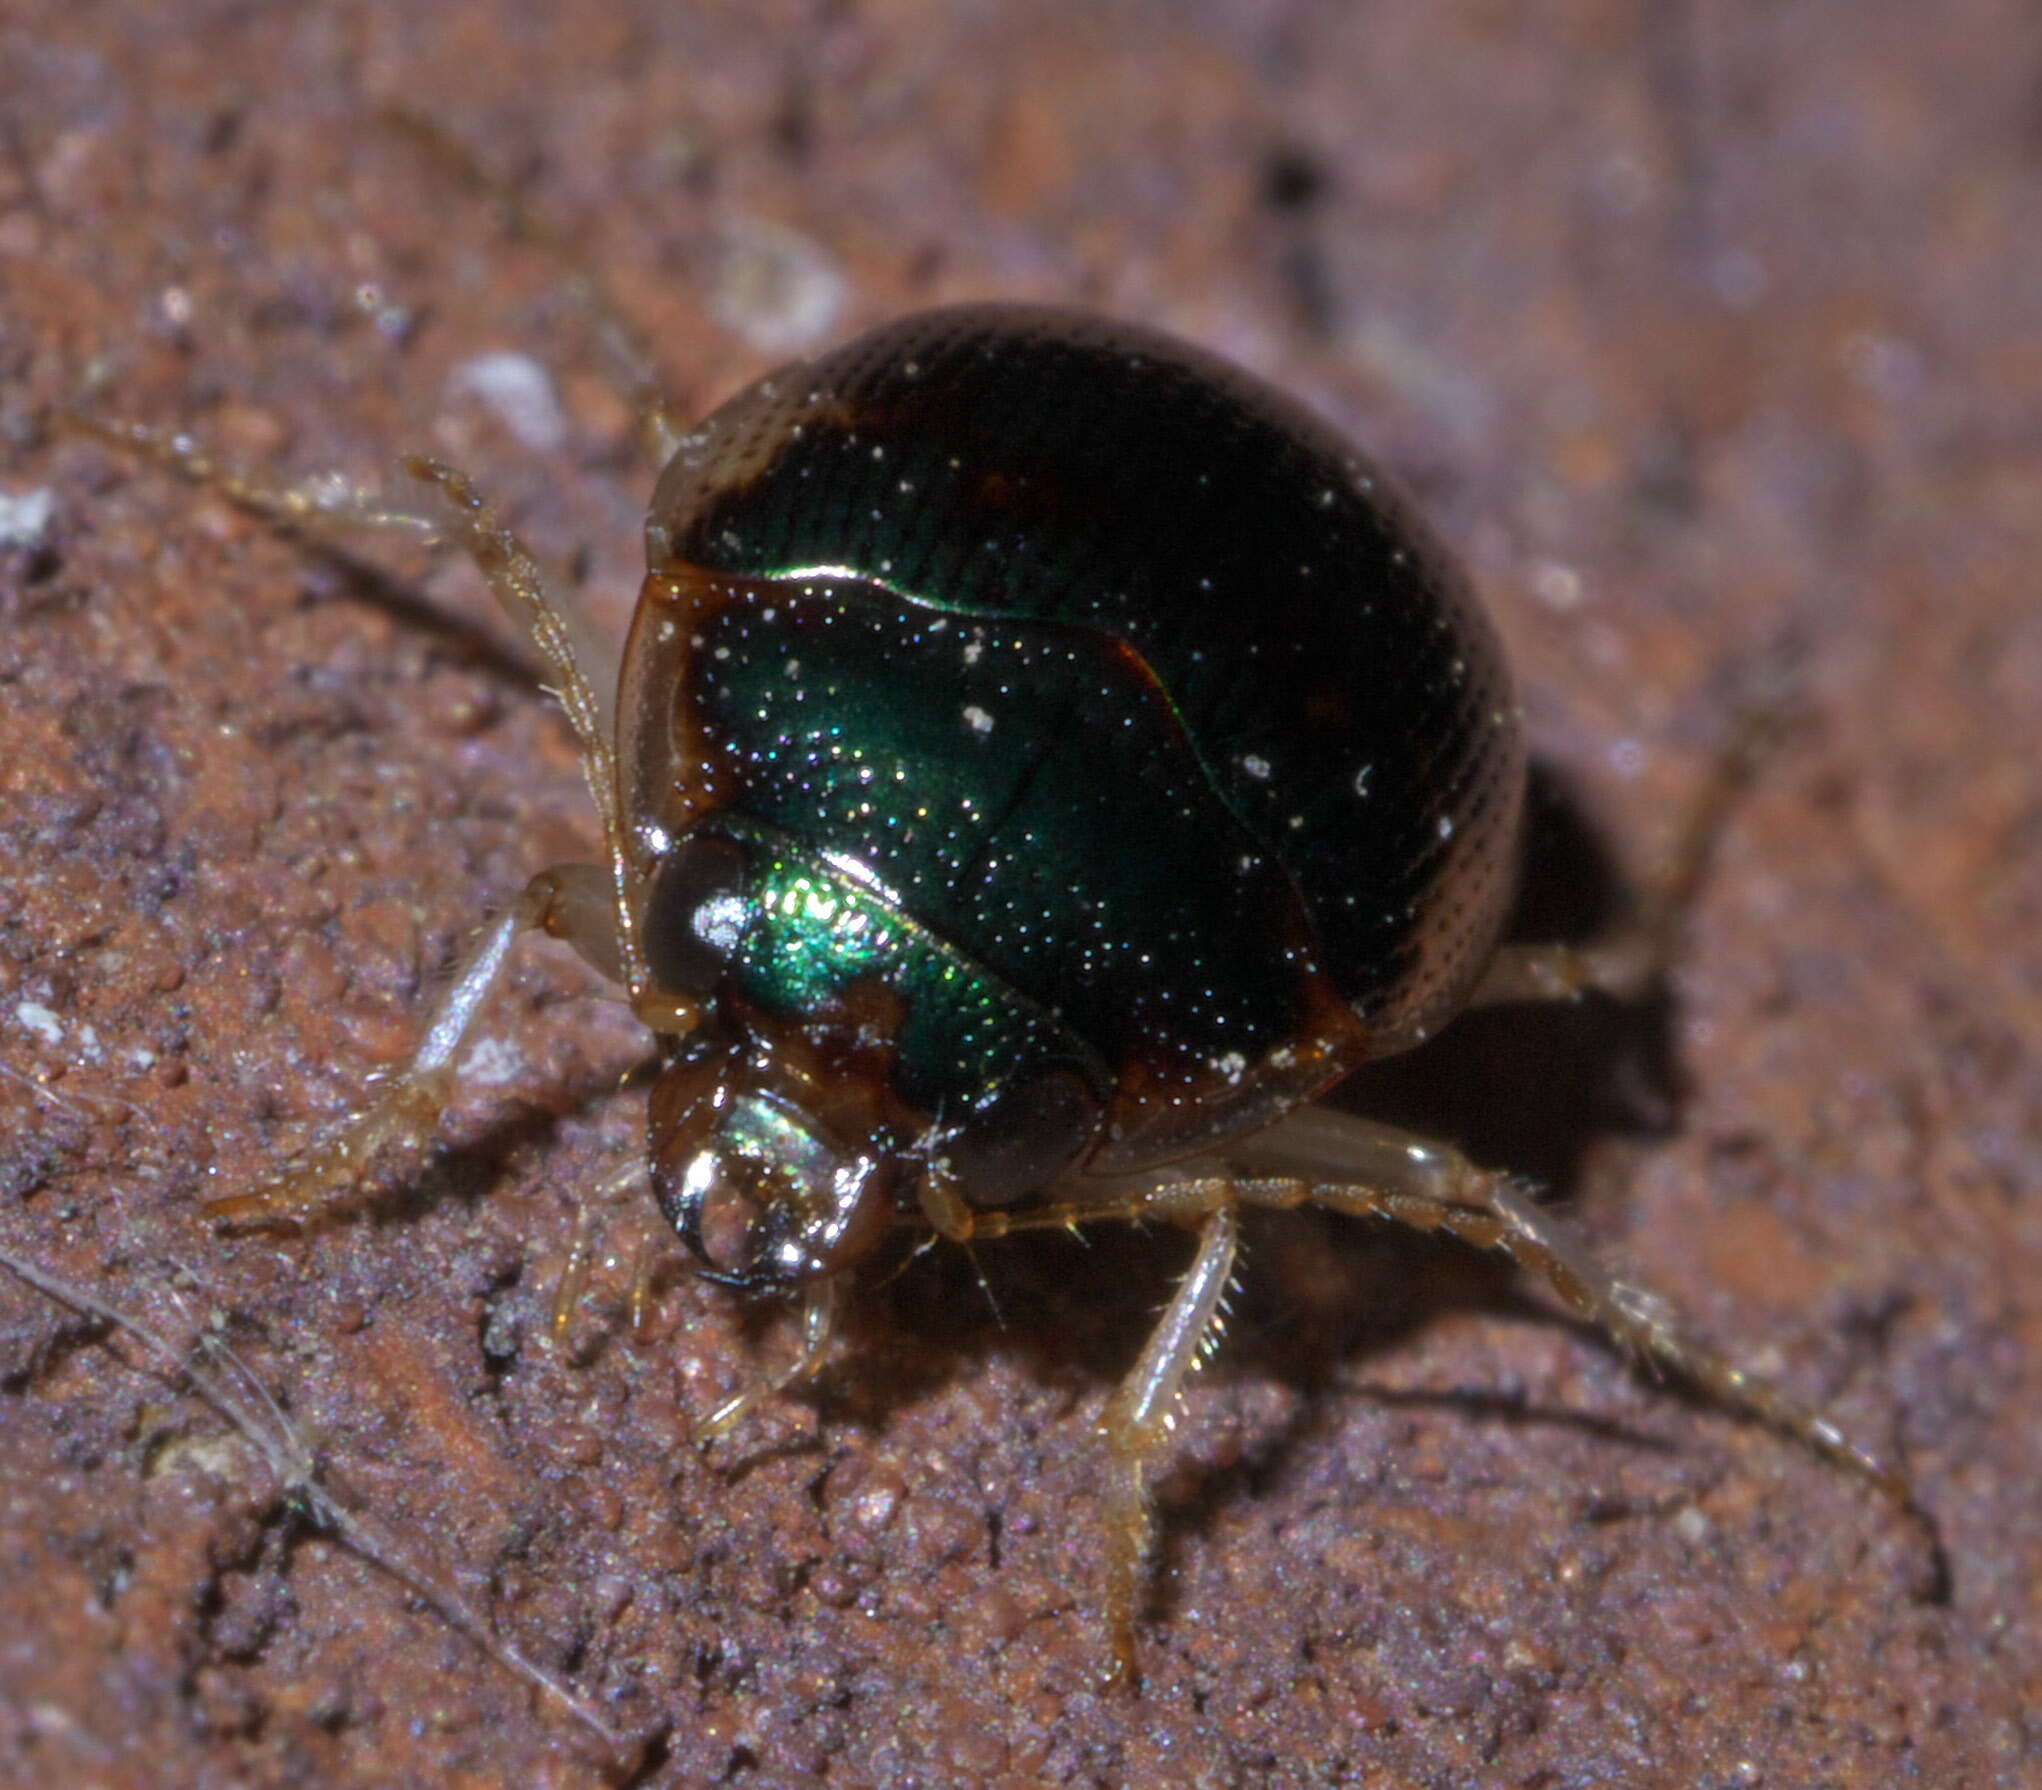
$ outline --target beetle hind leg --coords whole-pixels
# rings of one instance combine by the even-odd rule
[[[1727,738],[1717,749],[1641,885],[1629,923],[1611,937],[1579,945],[1556,942],[1509,943],[1499,947],[1466,1002],[1468,1008],[1526,1002],[1569,1001],[1595,990],[1625,1001],[1639,1000],[1664,983],[1679,955],[1691,916],[1732,811],[1777,743],[1800,675],[1791,653],[1782,649],[1764,655],[1748,670]]]

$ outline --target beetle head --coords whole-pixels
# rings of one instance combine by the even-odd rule
[[[846,1267],[875,1243],[889,1221],[896,1170],[891,1154],[864,1141],[845,1142],[794,1091],[778,1086],[770,1064],[732,1059],[721,1051],[704,1051],[672,1061],[655,1087],[651,1107],[653,1185],[661,1208],[708,1278],[747,1292],[786,1291]]]

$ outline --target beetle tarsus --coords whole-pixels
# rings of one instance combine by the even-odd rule
[[[812,1282],[803,1293],[801,1311],[802,1338],[795,1358],[772,1373],[757,1378],[721,1402],[693,1426],[693,1441],[703,1447],[731,1432],[755,1405],[817,1375],[826,1363],[835,1330],[838,1308],[837,1281],[831,1277]]]

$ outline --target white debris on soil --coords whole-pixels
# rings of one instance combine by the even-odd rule
[[[55,494],[48,486],[21,493],[0,490],[0,547],[21,549],[32,552],[44,546],[48,542],[55,513]]]
[[[567,437],[567,420],[551,378],[543,366],[529,355],[506,350],[475,355],[452,371],[448,387],[457,395],[471,395],[485,403],[525,447],[541,453],[558,449]]]

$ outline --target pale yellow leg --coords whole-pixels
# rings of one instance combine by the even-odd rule
[[[1645,878],[1633,920],[1613,937],[1578,946],[1560,943],[1509,944],[1499,948],[1465,1005],[1469,1008],[1512,1003],[1572,1000],[1593,990],[1624,1000],[1639,999],[1664,980],[1676,960],[1688,919],[1702,887],[1730,812],[1777,739],[1795,679],[1795,666],[1777,654],[1755,669],[1727,741],[1715,756],[1668,843]]]
[[[585,609],[548,587],[536,562],[461,472],[434,460],[414,455],[403,463],[408,474],[437,487],[446,502],[443,515],[431,516],[396,506],[348,481],[324,477],[292,486],[264,480],[212,458],[187,435],[71,411],[60,416],[62,425],[125,453],[148,460],[286,530],[333,544],[360,533],[400,534],[423,540],[451,539],[472,558],[507,615],[521,628],[544,661],[548,680],[576,733],[588,786],[603,825],[607,855],[616,872],[618,956],[627,973],[641,969],[631,912],[623,900],[625,842],[614,761],[613,649]],[[634,992],[644,984],[642,974],[626,976]]]
[[[1905,1477],[1849,1438],[1836,1423],[1683,1330],[1660,1297],[1613,1274],[1558,1216],[1537,1206],[1524,1184],[1474,1164],[1458,1149],[1344,1115],[1313,1114],[1313,1121],[1332,1120],[1347,1130],[1354,1153],[1368,1156],[1369,1184],[1282,1177],[1241,1182],[1241,1198],[1275,1206],[1314,1204],[1360,1216],[1382,1217],[1418,1230],[1441,1230],[1479,1247],[1499,1249],[1552,1288],[1571,1311],[1632,1352],[1684,1378],[1727,1408],[1741,1412],[1801,1442],[1817,1455],[1864,1477],[1904,1505],[1911,1501]],[[1282,1148],[1280,1125],[1272,1136],[1272,1155]]]
[[[542,930],[568,939],[598,963],[613,952],[610,941],[569,930],[607,911],[572,894],[603,874],[590,866],[563,866],[534,877],[510,910],[490,923],[478,936],[440,994],[409,1062],[379,1085],[370,1103],[328,1134],[280,1176],[253,1191],[207,1202],[207,1213],[220,1222],[239,1225],[301,1221],[361,1179],[374,1163],[396,1152],[421,1150],[430,1140],[455,1086],[458,1064],[488,998],[500,980],[515,941],[525,930]]]
[[[705,1444],[730,1432],[756,1404],[816,1375],[825,1364],[837,1319],[837,1282],[827,1277],[813,1282],[804,1290],[802,1308],[802,1340],[794,1359],[773,1373],[759,1377],[728,1398],[697,1423],[693,1439]]]
[[[145,457],[279,525],[326,537],[363,530],[451,537],[473,559],[501,606],[529,637],[576,734],[586,782],[602,823],[606,864],[559,866],[532,879],[510,911],[485,927],[440,994],[419,1045],[404,1068],[384,1082],[369,1105],[322,1140],[292,1169],[265,1187],[211,1203],[213,1215],[231,1224],[301,1219],[387,1153],[427,1143],[453,1090],[457,1060],[520,932],[536,927],[569,942],[600,971],[639,997],[649,986],[636,934],[636,889],[620,804],[607,684],[589,673],[608,658],[584,614],[549,591],[536,562],[459,471],[427,459],[409,459],[406,470],[439,490],[446,513],[434,519],[386,505],[356,488],[328,480],[296,488],[266,483],[218,463],[182,435],[72,414],[69,425],[116,448]]]
[[[590,1196],[577,1198],[567,1257],[555,1287],[549,1322],[549,1338],[555,1350],[563,1347],[574,1315],[588,1286],[591,1271],[601,1246],[601,1230],[596,1212],[627,1191],[641,1192],[648,1169],[640,1158],[604,1176]],[[629,1301],[634,1335],[643,1331],[648,1274],[645,1232],[639,1228],[634,1239]]]
[[[1110,1454],[1104,1518],[1107,1578],[1107,1619],[1117,1677],[1138,1681],[1136,1627],[1140,1589],[1151,1542],[1152,1522],[1145,1475],[1149,1461],[1168,1439],[1187,1374],[1217,1346],[1224,1318],[1224,1300],[1238,1248],[1238,1215],[1230,1206],[1219,1203],[1204,1222],[1197,1253],[1135,1365],[1108,1402],[1096,1427]]]
[[[1022,1213],[972,1213],[963,1234],[979,1239],[1112,1220],[1168,1219],[1182,1223],[1237,1204],[1289,1208],[1311,1205],[1453,1235],[1478,1247],[1498,1249],[1551,1286],[1572,1311],[1636,1354],[1680,1375],[1727,1407],[1770,1425],[1913,1508],[1904,1476],[1846,1436],[1836,1424],[1681,1329],[1662,1300],[1611,1273],[1557,1216],[1538,1207],[1522,1184],[1499,1172],[1481,1168],[1455,1147],[1369,1120],[1307,1107],[1244,1143],[1228,1165],[1181,1165],[1177,1178],[1145,1177],[1122,1186],[1102,1182],[1088,1198],[1080,1182],[1068,1200]]]

